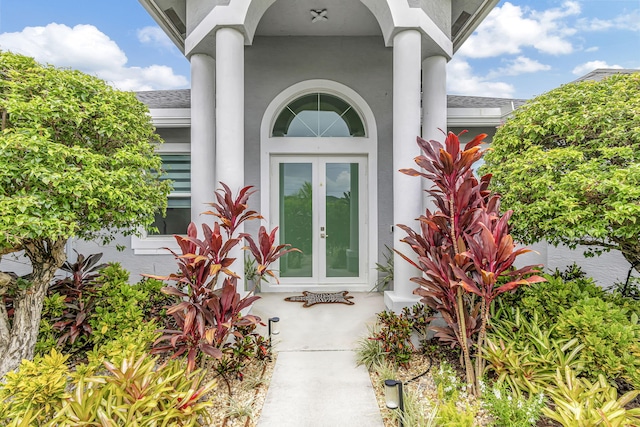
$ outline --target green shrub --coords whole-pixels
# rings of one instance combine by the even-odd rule
[[[577,338],[584,347],[580,355],[585,363],[585,373],[592,379],[597,379],[600,374],[611,380],[621,377],[627,380],[636,388],[640,388],[640,325],[638,325],[638,316],[634,314],[629,315],[626,309],[615,306],[612,302],[608,302],[598,298],[585,298],[572,307],[566,310],[559,316],[556,333],[559,337],[570,338]]]
[[[410,307],[404,307],[401,314],[411,322],[412,330],[418,334],[422,346],[427,339],[429,326],[437,311],[426,305],[421,303],[417,303]]]
[[[226,379],[231,373],[241,380],[245,377],[243,372],[249,362],[253,360],[258,360],[262,361],[270,359],[272,357],[270,344],[266,338],[255,332],[256,328],[255,324],[243,326],[237,324],[232,329],[233,339],[225,344],[222,349],[223,356],[219,359],[210,360],[212,368]]]
[[[160,291],[164,284],[158,280],[145,278],[135,284],[128,284],[129,272],[121,267],[119,263],[112,263],[102,269],[99,276],[96,280],[100,285],[97,295],[95,310],[90,322],[94,330],[92,337],[93,345],[101,345],[118,339],[123,335],[132,333],[142,322],[155,321],[162,329],[168,326],[165,306],[169,305],[173,299]]]
[[[390,311],[384,311],[377,314],[378,320],[379,328],[375,334],[368,339],[377,341],[381,344],[383,352],[386,354],[386,358],[391,362],[400,366],[407,366],[415,349],[411,341],[412,325],[412,321],[403,315],[397,315]]]
[[[438,415],[438,404],[423,398],[420,394],[407,390],[404,394],[404,411],[394,410],[390,411],[391,417],[394,421],[394,426],[400,418],[404,426],[427,427],[437,427],[441,424],[436,424],[436,419]]]
[[[475,404],[470,404],[464,399],[458,401],[456,394],[451,399],[439,402],[438,411],[436,418],[436,425],[439,427],[472,427],[476,425],[475,420],[478,410],[478,406]]]
[[[448,400],[455,399],[460,393],[465,391],[466,387],[465,383],[462,382],[457,374],[449,363],[445,361],[442,361],[437,371],[433,372],[433,377],[438,393],[438,398],[441,399]]]
[[[143,322],[135,328],[121,335],[114,339],[96,347],[87,353],[88,364],[76,367],[77,373],[81,376],[91,375],[103,367],[103,363],[108,360],[112,363],[118,365],[126,358],[132,355],[138,357],[150,351],[152,344],[159,335],[154,321]]]
[[[595,382],[591,382],[584,378],[579,378],[573,370],[566,368],[563,372],[558,368],[555,384],[544,391],[552,398],[554,405],[550,407],[546,407],[541,410],[545,415],[565,427],[584,426],[637,426],[640,421],[640,408],[626,409],[626,405],[637,396],[640,391],[631,391],[618,398],[616,389],[609,384],[601,374]]]
[[[167,315],[167,307],[173,303],[173,299],[172,296],[165,294],[160,289],[166,285],[162,281],[150,278],[144,278],[135,285],[135,287],[146,295],[146,299],[141,304],[145,319],[158,321],[156,322],[167,329],[170,325],[173,328],[172,317]]]
[[[99,284],[103,285],[107,283],[111,283],[112,285],[124,283],[128,283],[130,275],[128,271],[121,267],[120,263],[110,263],[104,267],[100,270],[99,275],[95,280]]]
[[[541,416],[541,411],[545,404],[544,393],[530,394],[528,398],[517,394],[514,394],[505,383],[499,384],[494,384],[489,390],[483,390],[483,397],[482,406],[489,412],[493,419],[491,426],[502,427],[502,426],[519,427],[525,427],[534,426]]]
[[[573,275],[567,276],[562,273],[556,273],[552,275],[544,274],[547,281],[520,287],[514,294],[506,295],[502,298],[503,304],[519,308],[522,314],[530,318],[537,312],[539,322],[550,326],[556,323],[558,316],[566,309],[571,307],[585,297],[602,297],[604,292],[592,279]],[[569,281],[562,277],[570,277]]]
[[[144,279],[133,285],[128,283],[129,273],[116,262],[100,268],[99,274],[91,276],[91,282],[83,285],[83,292],[71,292],[71,288],[64,280],[56,282],[57,289],[67,290],[67,296],[54,293],[45,298],[36,350],[36,354],[45,354],[55,347],[73,353],[81,349],[90,350],[132,334],[138,337],[141,330],[146,331],[140,344],[146,348],[153,329],[165,329],[169,327],[165,307],[169,302],[169,297],[161,292],[162,282],[151,279]],[[68,328],[62,329],[58,325],[61,319],[68,318],[69,305],[82,305],[87,316],[82,322],[86,327],[76,341],[60,339]],[[154,321],[148,325],[141,326],[148,321]]]
[[[138,354],[134,351],[120,356],[120,363],[103,362],[106,369],[103,375],[71,376],[65,363],[68,357],[60,354],[54,349],[48,356],[36,356],[33,362],[23,361],[17,372],[7,374],[5,384],[0,384],[0,416],[5,425],[20,426],[68,427],[81,425],[122,427],[137,426],[195,426],[208,418],[207,408],[213,404],[202,398],[215,387],[215,382],[203,383],[204,375],[199,372],[187,373],[185,363],[181,361],[172,361],[157,368],[157,358],[152,358],[145,352]]]
[[[531,319],[522,315],[517,308],[504,311],[500,318],[494,317],[492,321],[492,327],[487,336],[486,346],[483,350],[487,364],[487,370],[494,374],[498,383],[506,382],[514,393],[519,395],[523,393],[536,394],[555,381],[556,368],[568,367],[580,371],[584,364],[580,358],[582,347],[577,338],[570,339],[558,338],[554,336],[554,327],[541,326],[536,312]]]
[[[64,399],[69,396],[66,390],[69,377],[69,370],[65,363],[69,356],[60,354],[53,348],[49,354],[42,356],[36,355],[33,361],[23,360],[18,371],[6,373],[4,384],[0,382],[0,414],[3,420],[8,423],[14,420],[33,417],[41,424],[47,421],[60,410]]]
[[[635,314],[640,318],[640,300],[628,297],[626,297],[621,293],[617,291],[612,292],[608,292],[604,294],[604,300],[612,303],[616,306],[628,310],[629,315]]]
[[[90,321],[93,330],[92,339],[94,345],[101,345],[135,329],[140,323],[144,321],[144,313],[141,305],[147,298],[147,294],[139,290],[137,286],[130,285],[127,283],[107,282],[99,289],[95,311]]]
[[[64,403],[62,409],[53,420],[51,424],[62,427],[82,425],[141,426],[174,425],[193,426],[201,419],[207,419],[207,409],[213,403],[200,399],[215,387],[214,381],[202,386],[204,376],[198,372],[187,374],[185,364],[175,360],[156,369],[157,359],[144,354],[136,359],[134,355],[129,355],[118,366],[105,361],[108,373],[104,375],[82,378],[74,386],[74,392]]]
[[[53,326],[54,320],[62,317],[66,306],[65,301],[66,297],[57,293],[53,293],[52,295],[45,297],[43,304],[43,308],[41,316],[41,322],[39,326],[38,338],[35,347],[35,354],[40,355],[48,354],[54,348],[56,348],[61,332]]]

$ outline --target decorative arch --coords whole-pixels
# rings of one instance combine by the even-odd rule
[[[377,146],[377,130],[373,113],[364,99],[356,92],[347,86],[337,82],[329,80],[314,79],[300,82],[291,86],[276,96],[266,109],[261,124],[261,145],[268,144],[275,144],[278,142],[273,140],[272,131],[281,112],[290,104],[296,100],[310,94],[317,93],[329,95],[344,101],[353,109],[353,111],[362,122],[363,132],[363,140],[370,140],[372,144]]]
[[[277,116],[271,132],[271,137],[301,137],[305,136],[312,137],[365,137],[365,131],[364,124],[357,111],[353,106],[338,96],[321,92],[314,92],[298,97],[284,107]]]
[[[271,195],[272,183],[272,159],[295,156],[325,158],[348,159],[359,158],[366,169],[365,179],[367,191],[366,202],[362,209],[366,211],[367,219],[364,223],[368,240],[366,244],[368,254],[366,258],[368,269],[376,264],[378,251],[378,223],[377,156],[378,150],[376,121],[373,112],[365,100],[357,92],[345,85],[334,81],[315,79],[297,83],[284,90],[274,98],[265,110],[261,123],[260,134],[260,165],[261,211],[271,227],[279,225],[271,214],[274,207]],[[315,94],[325,94],[347,105],[361,124],[361,136],[350,135],[344,136],[299,136],[285,137],[273,135],[273,130],[283,110],[293,102]],[[376,276],[369,271],[367,278],[369,283],[362,285],[362,290],[370,289]],[[343,108],[333,105],[326,108]],[[281,118],[285,123],[288,119]],[[265,289],[270,289],[266,283]]]

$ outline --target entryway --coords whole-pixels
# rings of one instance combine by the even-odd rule
[[[292,252],[281,258],[278,267],[280,280],[283,285],[291,284],[310,285],[319,288],[329,284],[352,285],[357,284],[366,285],[368,276],[367,268],[368,242],[367,227],[368,223],[367,204],[366,157],[362,156],[271,156],[271,207],[270,218],[278,223],[280,240],[302,251]]]
[[[374,287],[378,246],[377,213],[377,136],[374,116],[364,99],[353,90],[337,82],[326,80],[310,80],[295,84],[278,95],[266,109],[261,126],[261,188],[269,190],[261,192],[261,212],[266,215],[270,228],[279,227],[278,240],[302,251],[285,255],[274,266],[281,283],[270,282],[262,285],[264,292],[325,291],[367,291]]]

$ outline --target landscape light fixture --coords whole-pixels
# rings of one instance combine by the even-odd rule
[[[268,319],[268,335],[270,340],[272,335],[278,335],[279,333],[279,329],[274,325],[272,326],[273,323],[277,323],[280,321],[279,317],[272,317]]]
[[[404,413],[403,390],[401,381],[390,379],[384,380],[385,397],[385,401],[387,408],[392,409],[400,409],[399,426],[403,427],[403,422],[402,420]]]

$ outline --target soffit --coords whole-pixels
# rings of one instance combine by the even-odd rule
[[[263,16],[256,31],[256,35],[261,36],[376,36],[382,35],[379,24],[369,9],[358,0],[278,0],[269,8]],[[312,23],[313,16],[310,10],[319,11],[326,10],[326,20],[321,18]]]

